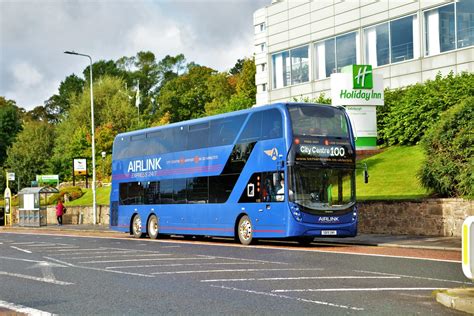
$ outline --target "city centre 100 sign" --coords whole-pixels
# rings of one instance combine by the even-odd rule
[[[332,138],[306,138],[298,137],[295,141],[293,152],[296,161],[311,161],[343,163],[350,163],[354,161],[354,156],[352,148],[347,140]]]
[[[333,157],[344,157],[346,151],[344,147],[324,146],[314,146],[300,145],[300,152],[303,154],[318,156]]]

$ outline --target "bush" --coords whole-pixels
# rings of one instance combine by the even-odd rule
[[[423,186],[427,188],[433,189],[442,196],[453,197],[464,197],[472,199],[474,196],[474,181],[473,177],[474,155],[474,97],[469,97],[442,114],[440,119],[427,133],[422,142],[427,154],[427,159],[419,175]]]
[[[474,74],[470,73],[465,73],[455,76],[451,72],[448,76],[442,77],[439,73],[434,80],[429,80],[422,84],[417,84],[403,89],[385,90],[385,106],[378,108],[377,119],[377,124],[379,144],[391,145],[398,144],[410,145],[417,144],[422,138],[425,133],[432,125],[436,123],[443,112],[467,97],[474,96]]]
[[[52,195],[51,196],[48,200],[48,204],[57,204],[58,199],[61,198],[64,202],[64,196],[67,195],[70,202],[71,201],[81,198],[83,194],[84,194],[81,189],[81,188],[73,186],[69,187],[67,187],[60,189],[60,192]]]

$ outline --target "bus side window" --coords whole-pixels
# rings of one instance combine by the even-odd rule
[[[236,116],[235,117],[219,119],[211,121],[210,125],[210,129],[209,146],[219,146],[228,145],[233,143],[245,120],[248,114]]]
[[[195,124],[189,126],[189,130],[187,134],[187,144],[186,149],[191,150],[208,147],[209,131],[209,121],[204,123]]]
[[[160,181],[160,200],[161,204],[173,204],[173,180],[164,180]]]
[[[268,139],[281,138],[283,133],[282,132],[282,117],[280,112],[276,109],[271,109],[273,110],[263,111],[263,117],[265,118],[262,122],[262,139]]]
[[[238,141],[238,143],[244,143],[253,142],[259,140],[261,136],[262,118],[262,112],[257,112],[252,115],[248,121]]]

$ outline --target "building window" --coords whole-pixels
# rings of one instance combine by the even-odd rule
[[[434,55],[439,53],[474,45],[474,2],[471,0],[461,0],[455,3],[424,12],[425,36],[425,53],[427,56]]]
[[[457,1],[456,5],[457,33],[457,48],[461,48],[474,45],[474,1],[470,0],[462,0],[458,2]]]
[[[262,64],[261,65],[261,72],[264,72],[266,68],[266,64],[264,63]]]
[[[266,84],[262,84],[262,92],[264,92],[268,89],[266,89]]]
[[[367,63],[375,67],[385,65],[390,62],[390,54],[389,27],[389,23],[385,23],[380,25],[368,28],[364,30],[365,46],[365,59]]]
[[[417,16],[413,15],[364,29],[365,49],[365,61],[375,67],[385,65],[390,63],[394,63],[419,57],[419,34],[418,29]]]
[[[273,69],[273,88],[278,89],[286,86],[290,84],[290,66],[289,51],[282,52],[272,55]]]
[[[255,34],[257,34],[265,31],[266,28],[265,23],[261,23],[257,25],[255,25]]]
[[[357,63],[357,32],[351,32],[353,33],[346,34],[320,42],[315,44],[316,54],[316,79],[323,79],[329,77],[333,73],[338,72],[345,66]]]
[[[265,52],[265,43],[261,43],[263,44],[260,44],[260,52]]]
[[[391,57],[390,59],[392,63],[398,62],[406,60],[413,59],[414,55],[414,24],[415,16],[411,16],[392,21],[390,23],[390,47]]]
[[[297,48],[291,50],[278,53],[272,55],[273,75],[273,87],[276,89],[284,87],[293,84],[297,84],[309,81],[309,46],[305,46]]]

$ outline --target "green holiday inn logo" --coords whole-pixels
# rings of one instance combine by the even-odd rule
[[[338,93],[340,99],[349,100],[356,102],[364,100],[368,102],[372,100],[382,100],[383,105],[383,90],[381,91],[374,89],[372,67],[371,65],[351,65],[341,71],[349,76],[352,76],[352,87],[349,85],[351,84],[350,79],[346,84],[342,86]]]
[[[352,69],[353,81],[353,89],[371,89],[373,88],[373,84],[372,67],[371,65],[353,65]]]

